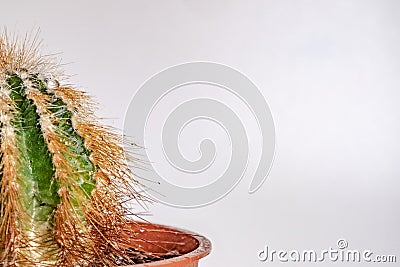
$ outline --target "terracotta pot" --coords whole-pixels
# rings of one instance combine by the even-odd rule
[[[211,250],[211,242],[206,237],[184,230],[161,225],[135,222],[136,223],[132,223],[130,236],[133,236],[132,241],[132,245],[148,253],[152,253],[154,255],[181,255],[172,258],[146,263],[127,266],[126,267],[191,267],[197,267],[200,259],[208,255]]]

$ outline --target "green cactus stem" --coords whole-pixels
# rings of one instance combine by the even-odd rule
[[[125,161],[125,152],[121,145],[122,138],[110,128],[101,125],[93,112],[93,103],[86,93],[65,85],[60,85],[58,81],[64,79],[51,59],[40,56],[36,42],[19,42],[11,39],[4,33],[0,38],[0,200],[0,266],[112,266],[145,262],[155,258],[135,248],[129,248],[129,240],[122,233],[128,221],[126,214],[133,213],[121,204],[127,198],[134,198],[140,201],[146,201],[135,189],[138,184]]]

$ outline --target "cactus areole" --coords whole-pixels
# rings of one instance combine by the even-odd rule
[[[136,248],[129,247],[129,236],[121,234],[128,221],[126,214],[133,214],[122,203],[128,199],[145,200],[135,189],[138,182],[134,179],[126,160],[125,152],[121,146],[122,138],[111,129],[100,124],[93,113],[93,103],[88,95],[67,85],[60,84],[65,78],[59,74],[58,67],[51,58],[40,56],[37,41],[19,41],[3,33],[0,38],[0,159],[1,163],[0,182],[0,266],[114,266],[147,262],[157,258]]]

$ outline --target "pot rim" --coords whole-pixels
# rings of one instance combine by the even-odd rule
[[[153,225],[159,227],[165,228],[185,234],[189,235],[196,239],[199,244],[197,248],[192,251],[182,255],[158,261],[153,261],[153,262],[131,265],[126,265],[122,267],[145,267],[162,266],[173,263],[186,264],[193,263],[191,262],[196,262],[200,259],[210,254],[212,248],[211,241],[206,237],[197,233],[185,229],[173,227],[160,224],[148,223],[140,223],[138,224]]]

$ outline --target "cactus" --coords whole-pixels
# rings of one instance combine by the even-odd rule
[[[94,114],[95,104],[87,94],[68,85],[58,82],[67,80],[61,73],[53,58],[39,55],[40,45],[36,38],[19,41],[15,37],[11,38],[6,32],[0,36],[0,169],[0,266],[115,266],[121,264],[132,264],[151,260],[151,256],[129,245],[129,236],[125,234],[124,228],[130,221],[126,214],[132,213],[123,203],[128,199],[136,199],[140,202],[147,200],[137,190],[138,181],[134,177],[126,161],[125,152],[121,144],[123,138],[110,127],[102,126]]]

